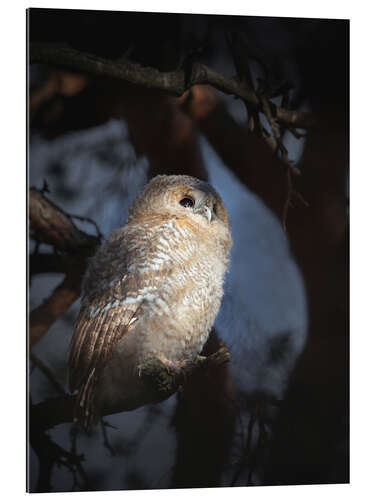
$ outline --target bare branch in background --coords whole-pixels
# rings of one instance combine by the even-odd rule
[[[64,467],[70,471],[73,478],[72,491],[76,490],[80,485],[80,489],[88,487],[88,478],[82,464],[84,460],[84,455],[80,455],[67,451],[57,443],[53,442],[49,435],[42,430],[37,426],[33,426],[30,431],[30,442],[39,460],[40,465],[38,479],[35,492],[47,492],[51,491],[51,479],[54,466]]]
[[[31,236],[35,238],[37,241],[53,245],[57,250],[75,253],[81,253],[86,250],[90,251],[94,245],[100,243],[98,238],[87,234],[77,228],[72,221],[70,216],[47,199],[42,192],[34,188],[30,188],[29,193],[29,215]]]
[[[47,331],[52,324],[68,309],[79,296],[82,276],[82,271],[77,271],[73,270],[43,303],[34,309],[30,314],[29,336],[31,345],[35,344]]]
[[[198,62],[192,62],[190,80],[186,84],[185,69],[180,69],[170,72],[161,72],[155,68],[143,66],[124,57],[117,61],[108,60],[94,55],[78,51],[69,47],[55,44],[32,43],[30,47],[30,63],[43,63],[53,65],[61,65],[84,73],[124,80],[133,84],[166,91],[179,96],[195,84],[208,84],[225,93],[238,97],[256,109],[262,112],[262,103],[255,91],[251,90],[245,82],[241,82],[235,77],[228,77],[218,72],[206,65]],[[314,127],[316,123],[312,113],[290,110],[271,105],[271,110],[274,118],[285,125],[297,128],[307,128]]]
[[[37,274],[46,273],[67,273],[69,269],[71,264],[65,256],[60,255],[56,253],[39,253],[38,251],[29,256],[29,267],[30,277],[31,277]]]
[[[45,243],[53,245],[54,249],[69,255],[70,261],[65,255],[61,256],[53,254],[44,256],[36,252],[31,258],[30,264],[31,274],[38,272],[66,272],[66,276],[62,283],[54,290],[49,298],[31,312],[29,330],[31,344],[37,342],[46,332],[53,323],[67,310],[78,297],[80,293],[81,280],[87,264],[87,258],[92,255],[100,241],[100,237],[91,236],[78,229],[72,221],[71,217],[45,197],[42,191],[33,188],[29,189],[29,222],[31,235],[39,243]]]

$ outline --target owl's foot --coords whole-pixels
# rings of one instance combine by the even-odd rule
[[[186,367],[188,361],[172,361],[164,356],[156,356],[155,358],[151,358],[147,360],[141,364],[137,367],[139,377],[142,378],[144,374],[144,372],[149,373],[151,368],[151,372],[161,372],[159,371],[164,369],[159,366],[158,368],[158,362],[160,362],[165,369],[164,371],[170,375],[168,376],[172,376],[180,374]]]
[[[174,372],[180,372],[186,365],[186,361],[172,361],[163,356],[159,356],[158,359],[166,366],[169,371]]]

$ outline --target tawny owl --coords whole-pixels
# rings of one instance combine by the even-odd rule
[[[134,201],[126,225],[112,232],[106,243],[102,245],[90,262],[83,283],[83,298],[72,341],[70,356],[70,389],[77,392],[77,418],[88,427],[104,410],[111,412],[130,410],[141,404],[151,403],[138,394],[142,389],[138,367],[147,358],[159,358],[164,364],[173,366],[194,358],[201,350],[207,339],[219,309],[223,292],[223,279],[228,266],[231,237],[227,212],[219,196],[209,184],[189,176],[164,176],[154,177]]]

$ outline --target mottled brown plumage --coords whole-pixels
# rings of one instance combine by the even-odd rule
[[[220,197],[209,184],[188,176],[158,176],[151,180],[134,202],[126,225],[114,231],[92,259],[84,279],[82,302],[72,341],[70,356],[70,389],[78,392],[76,418],[88,427],[104,410],[113,412],[127,410],[152,402],[142,397],[144,388],[137,368],[147,358],[157,357],[168,365],[177,364],[193,358],[201,351],[218,312],[223,291],[223,280],[227,267],[231,241],[228,217]]]

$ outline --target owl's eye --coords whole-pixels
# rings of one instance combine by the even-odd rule
[[[188,197],[184,197],[184,198],[180,200],[179,204],[186,208],[189,207],[194,207],[195,202],[194,201],[192,198]]]

